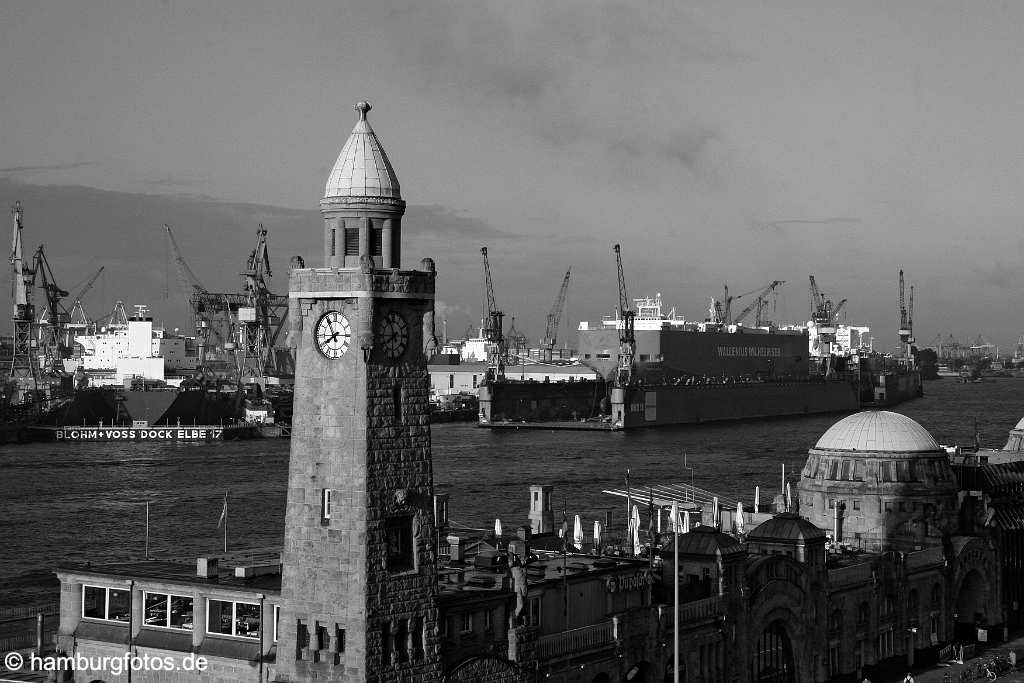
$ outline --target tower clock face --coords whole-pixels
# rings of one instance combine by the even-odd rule
[[[402,356],[408,346],[409,340],[409,325],[399,312],[391,311],[381,321],[379,333],[381,345],[386,357],[393,360],[397,359]]]
[[[349,322],[342,313],[335,311],[328,311],[321,316],[316,325],[315,332],[315,344],[319,351],[328,359],[338,359],[348,350],[351,338],[351,330]]]

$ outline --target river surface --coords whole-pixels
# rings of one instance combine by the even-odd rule
[[[122,561],[145,556],[146,501],[149,505],[150,555],[180,558],[222,552],[223,532],[217,528],[225,493],[229,490],[228,539],[231,548],[279,546],[282,542],[289,445],[287,439],[204,444],[164,443],[29,444],[0,446],[0,607],[55,597],[57,588],[52,570],[64,561]],[[435,490],[450,494],[452,529],[493,528],[494,518],[501,518],[506,532],[527,521],[530,483],[552,484],[556,509],[583,516],[585,530],[611,510],[613,526],[624,524],[623,500],[601,493],[602,489],[623,486],[626,467],[631,468],[631,485],[641,490],[652,483],[690,482],[691,471],[683,467],[684,451],[696,485],[728,497],[752,501],[754,485],[760,485],[764,502],[778,493],[783,462],[795,488],[806,454],[825,430],[843,416],[831,415],[643,430],[629,433],[483,430],[471,424],[440,424],[432,427]],[[998,379],[963,386],[948,379],[925,383],[926,396],[895,408],[923,424],[942,444],[972,444],[976,417],[982,446],[1002,448],[1009,431],[1024,414],[1024,379]]]

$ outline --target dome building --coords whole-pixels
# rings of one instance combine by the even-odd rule
[[[828,529],[836,542],[874,552],[894,550],[913,551],[941,544],[943,536],[955,531],[957,515],[957,485],[946,452],[920,424],[903,415],[886,411],[866,411],[844,418],[828,429],[811,449],[801,476],[799,503],[801,515],[822,529]]]

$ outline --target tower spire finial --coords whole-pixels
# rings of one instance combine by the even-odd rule
[[[366,101],[362,100],[354,104],[354,108],[359,114],[359,121],[366,121],[366,113],[372,109],[371,104]]]

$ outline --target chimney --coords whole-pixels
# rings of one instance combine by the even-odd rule
[[[197,560],[197,576],[206,579],[217,579],[219,575],[218,559],[211,557],[199,557]]]

